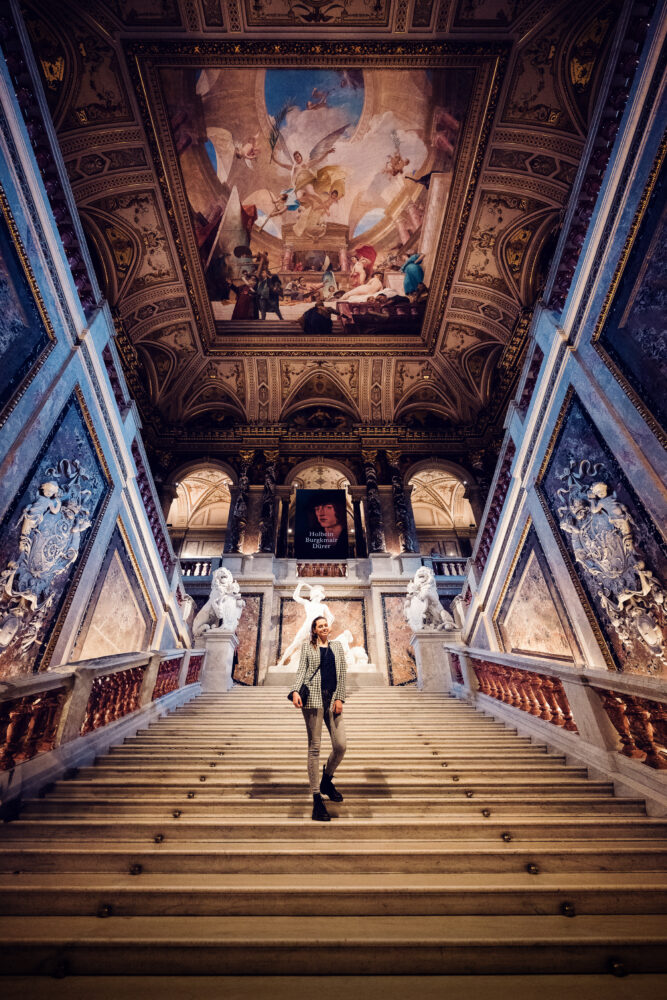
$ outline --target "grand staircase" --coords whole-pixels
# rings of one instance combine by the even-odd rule
[[[306,735],[301,713],[289,707],[281,690],[236,688],[225,695],[203,695],[49,789],[0,830],[0,946],[0,997],[40,997],[307,997],[406,997],[538,997],[547,1000],[572,987],[581,998],[654,997],[664,989],[667,963],[667,820],[648,818],[640,800],[615,798],[609,782],[589,780],[586,772],[453,698],[406,689],[365,689],[345,704],[349,751],[335,779],[346,802],[328,805],[332,823],[313,823],[306,777]],[[330,746],[324,733],[322,762]]]

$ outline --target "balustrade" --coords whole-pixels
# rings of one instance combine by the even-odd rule
[[[339,578],[347,576],[348,570],[347,564],[343,562],[334,563],[330,562],[327,563],[297,563],[296,568],[296,573],[297,577],[335,577]]]
[[[213,559],[180,558],[180,563],[182,575],[192,577],[205,577],[211,575]]]
[[[204,658],[203,653],[198,655],[191,655],[188,664],[188,668],[185,683],[187,685],[193,684],[199,681]]]
[[[594,689],[600,698],[606,713],[619,736],[622,745],[620,753],[656,769],[667,770],[667,704],[616,691],[595,687]]]
[[[474,658],[471,662],[482,693],[511,706],[571,732],[578,731],[572,715],[567,697],[560,678],[525,670],[515,667]]]
[[[464,558],[441,556],[421,556],[421,564],[431,568],[436,576],[465,576],[467,560]]]
[[[459,656],[454,653],[450,653],[450,671],[453,683],[464,685],[464,680],[462,668]]]
[[[54,749],[57,730],[67,692],[65,686],[50,690],[9,700],[0,704],[0,770],[7,770],[42,753]]]
[[[167,694],[178,689],[178,685],[180,670],[182,662],[182,656],[166,659],[160,662],[151,700],[155,701]]]
[[[82,736],[111,723],[138,709],[140,692],[144,674],[144,667],[135,667],[118,672],[94,678],[81,731]]]

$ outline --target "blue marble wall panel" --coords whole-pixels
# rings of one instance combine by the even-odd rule
[[[37,369],[54,341],[52,330],[43,310],[35,281],[3,192],[0,187],[0,421]]]
[[[48,653],[58,636],[64,611],[86,559],[111,490],[110,477],[98,451],[98,446],[76,390],[57,417],[30,470],[17,488],[15,497],[0,525],[0,677],[36,672],[48,665]]]
[[[655,674],[667,674],[667,595],[663,586],[667,576],[667,547],[639,497],[602,437],[589,413],[571,389],[560,415],[555,435],[537,486],[538,494],[554,530],[608,662],[619,671]]]
[[[636,235],[629,251],[609,309],[602,326],[597,344],[614,370],[625,379],[634,403],[667,434],[667,167],[664,162],[645,206]]]

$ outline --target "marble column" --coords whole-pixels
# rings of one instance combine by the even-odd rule
[[[288,533],[289,511],[290,500],[289,496],[281,498],[281,507],[279,528],[278,532],[277,553],[278,558],[287,558],[288,554]]]
[[[400,451],[387,451],[386,453],[391,475],[395,522],[401,549],[401,553],[419,553],[419,547],[411,501],[404,488],[402,476],[399,469],[400,457]]]
[[[367,549],[362,517],[361,510],[361,501],[358,499],[353,499],[353,509],[355,533],[355,554],[357,558],[367,558]]]
[[[368,547],[370,553],[382,553],[386,551],[383,517],[378,487],[375,463],[377,451],[363,451],[362,456],[366,483],[367,501],[366,506]]]
[[[237,553],[242,551],[248,515],[249,478],[248,473],[254,457],[254,451],[240,451],[240,458],[241,462],[236,497],[230,510],[225,540],[224,553]]]
[[[278,460],[279,451],[264,451],[266,461],[264,479],[264,486],[260,518],[259,552],[266,553],[274,553],[276,528],[276,497],[275,493],[276,483],[276,464]]]

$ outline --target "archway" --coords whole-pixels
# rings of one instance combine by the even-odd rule
[[[406,484],[412,488],[411,500],[421,553],[435,557],[466,557],[471,554],[473,541],[476,533],[476,524],[471,505],[465,494],[469,485],[463,469],[444,462],[423,462],[409,472]]]
[[[209,462],[185,466],[176,482],[176,496],[171,505],[167,520],[174,547],[181,558],[215,557],[222,554],[231,500],[230,488],[233,484],[232,477],[222,463]]]

